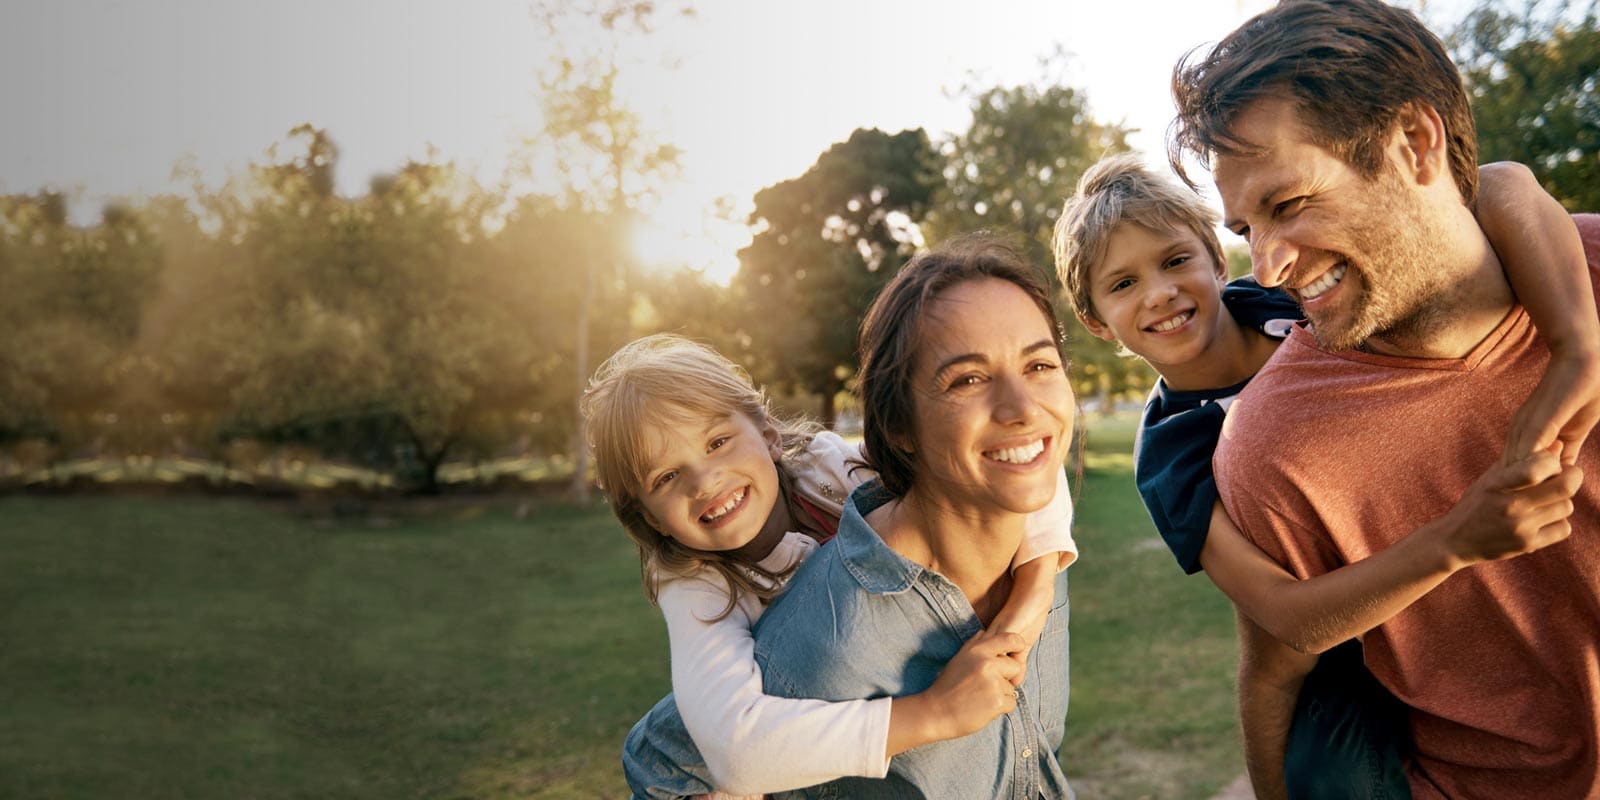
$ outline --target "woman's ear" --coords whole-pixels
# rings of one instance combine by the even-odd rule
[[[1110,327],[1091,315],[1076,313],[1077,318],[1090,334],[1105,341],[1114,343],[1118,341],[1116,336]]]

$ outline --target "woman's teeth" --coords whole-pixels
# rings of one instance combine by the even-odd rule
[[[1346,273],[1348,268],[1347,264],[1341,264],[1326,272],[1318,280],[1299,289],[1298,293],[1302,300],[1310,300],[1319,296],[1335,286],[1340,282]]]
[[[722,505],[710,511],[700,517],[702,522],[713,522],[720,518],[733,509],[741,502],[745,495],[745,489],[740,489],[726,502]]]
[[[1193,311],[1188,311],[1152,326],[1151,330],[1158,332],[1167,332],[1176,329],[1193,317]]]
[[[1046,445],[1042,439],[1031,444],[1017,447],[1006,448],[985,453],[985,456],[993,460],[1009,463],[1016,463],[1021,464],[1030,463],[1044,451]]]

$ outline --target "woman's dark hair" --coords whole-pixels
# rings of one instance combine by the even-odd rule
[[[1051,301],[1051,291],[1042,273],[1006,242],[986,234],[970,234],[914,258],[889,281],[866,312],[860,332],[860,371],[857,386],[862,405],[864,436],[863,454],[868,466],[876,471],[886,490],[897,499],[906,495],[915,480],[914,458],[903,444],[915,441],[912,373],[928,305],[946,289],[970,281],[992,278],[1010,282],[1024,291],[1045,317],[1058,350],[1063,340],[1061,325]]]

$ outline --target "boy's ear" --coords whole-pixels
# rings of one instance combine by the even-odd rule
[[[1079,321],[1091,335],[1108,342],[1118,342],[1117,338],[1109,327],[1093,316],[1075,312]]]
[[[1423,185],[1431,184],[1440,179],[1451,180],[1448,152],[1448,140],[1444,124],[1437,110],[1429,104],[1413,101],[1402,106],[1397,115],[1397,130],[1393,144],[1394,150],[1398,152],[1403,176],[1414,179],[1416,183]]]

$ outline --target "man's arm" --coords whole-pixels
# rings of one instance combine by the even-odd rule
[[[1238,700],[1247,771],[1257,797],[1263,800],[1287,800],[1284,767],[1288,738],[1301,685],[1318,660],[1317,656],[1298,653],[1277,640],[1242,613],[1236,611],[1240,655],[1238,679]]]

